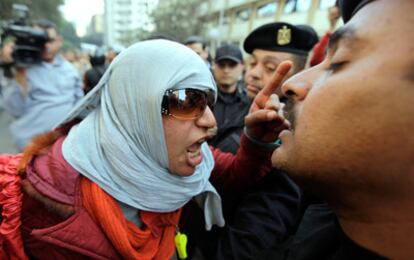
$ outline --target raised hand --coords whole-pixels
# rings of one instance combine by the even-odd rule
[[[285,61],[279,65],[273,75],[271,80],[256,96],[250,108],[249,113],[245,118],[245,123],[247,134],[251,137],[266,143],[275,142],[281,130],[290,128],[290,123],[284,118],[283,111],[283,104],[279,102],[279,97],[275,94],[273,94],[280,85],[286,75],[292,67],[292,63],[289,61]]]

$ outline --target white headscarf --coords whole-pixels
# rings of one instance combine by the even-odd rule
[[[205,214],[206,228],[210,229],[212,224],[224,225],[219,195],[208,180],[214,165],[214,159],[207,143],[202,144],[203,161],[191,176],[183,177],[171,174],[168,169],[169,161],[162,122],[161,107],[163,95],[167,89],[180,89],[184,88],[211,89],[216,92],[216,87],[213,77],[200,57],[190,49],[180,44],[164,40],[151,40],[135,44],[122,52],[111,64],[98,84],[68,116],[63,122],[67,122],[76,117],[85,117],[80,123],[72,128],[62,146],[63,155],[67,162],[83,175],[99,185],[104,190],[119,201],[140,210],[159,212],[170,212],[180,208],[193,197],[198,195],[197,201],[201,201]]]

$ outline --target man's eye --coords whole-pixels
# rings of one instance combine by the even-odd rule
[[[331,71],[333,73],[337,71],[343,67],[343,65],[344,65],[348,62],[337,62],[335,63],[331,63],[327,69],[327,71]]]
[[[274,72],[276,70],[277,66],[277,64],[271,63],[266,63],[264,64],[267,71],[270,72]]]
[[[274,72],[276,70],[276,66],[266,66],[266,70],[268,70],[270,72]]]

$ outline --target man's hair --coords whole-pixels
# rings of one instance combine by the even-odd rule
[[[34,22],[33,25],[41,28],[45,30],[52,29],[50,28],[54,29],[59,35],[59,33],[55,24],[49,20],[45,19],[41,19]]]
[[[167,34],[155,34],[153,35],[152,35],[146,38],[145,40],[152,40],[161,39],[168,40],[172,41],[177,42],[177,41],[178,40],[173,37]]]
[[[190,45],[196,43],[200,43],[202,45],[202,49],[205,50],[207,46],[207,45],[204,41],[202,37],[194,35],[193,35],[189,37],[188,37],[184,43],[184,45]]]

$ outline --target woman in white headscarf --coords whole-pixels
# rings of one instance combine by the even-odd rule
[[[277,112],[278,105],[268,101],[272,89],[267,90],[254,101],[250,114],[246,119],[246,136],[241,137],[241,147],[237,155],[225,154],[209,147],[206,143],[216,125],[211,109],[215,101],[216,87],[211,74],[201,59],[191,50],[180,44],[164,40],[152,40],[135,44],[121,53],[111,64],[99,83],[68,116],[57,130],[38,138],[26,150],[23,156],[19,155],[8,160],[7,170],[16,167],[23,176],[22,236],[26,254],[39,259],[86,258],[109,259],[168,259],[174,254],[174,237],[177,232],[181,209],[193,197],[204,211],[206,228],[210,229],[213,224],[224,226],[220,198],[209,180],[216,182],[219,187],[244,188],[248,183],[261,177],[270,169],[271,146],[264,143],[277,137],[276,126],[281,129],[289,126],[281,114]],[[288,65],[276,77],[275,86],[289,69]],[[19,241],[19,233],[7,241]]]

